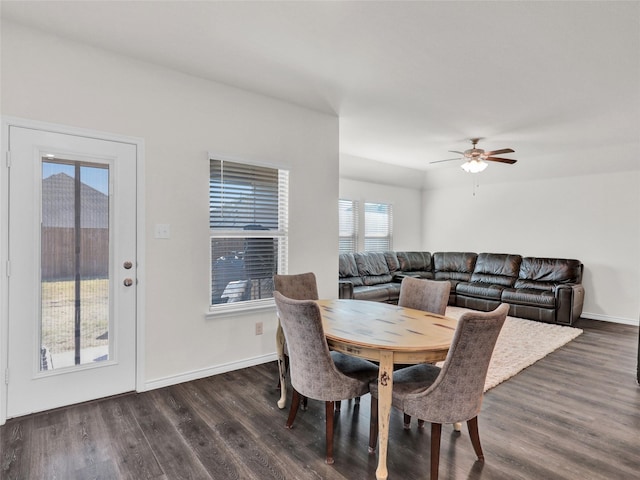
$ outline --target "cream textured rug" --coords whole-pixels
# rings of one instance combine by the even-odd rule
[[[555,350],[571,341],[584,331],[577,328],[546,323],[508,316],[498,338],[492,357],[485,384],[485,391],[510,378]],[[467,309],[452,306],[447,306],[446,316],[458,319]]]

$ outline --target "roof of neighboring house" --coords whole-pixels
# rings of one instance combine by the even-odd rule
[[[75,179],[64,173],[57,173],[42,180],[42,227],[72,228],[75,224]],[[84,183],[80,183],[81,228],[109,228],[109,199],[107,195]]]

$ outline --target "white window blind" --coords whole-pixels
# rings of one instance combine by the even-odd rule
[[[374,203],[365,202],[364,206],[365,224],[365,228],[364,247],[365,251],[385,251],[392,250],[392,204]]]
[[[209,188],[211,267],[211,307],[242,308],[271,301],[273,289],[273,274],[286,273],[288,252],[288,171],[274,168],[218,159],[210,159],[210,184]]]
[[[339,253],[351,253],[356,252],[357,248],[358,205],[358,201],[343,199],[339,199]]]

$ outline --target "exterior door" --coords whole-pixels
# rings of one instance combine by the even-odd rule
[[[136,369],[136,175],[137,149],[135,144],[10,125],[8,137],[9,157],[8,317],[7,394],[6,410],[8,418],[134,390]]]

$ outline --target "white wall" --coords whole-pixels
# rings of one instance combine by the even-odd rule
[[[358,201],[361,209],[360,232],[364,232],[363,203],[368,202],[385,203],[393,205],[393,250],[415,251],[422,249],[422,187],[424,176],[424,172],[410,168],[396,166],[360,157],[344,154],[340,154],[340,181],[339,190],[340,198]],[[361,234],[359,250],[364,250],[364,240]]]
[[[533,256],[576,258],[582,261],[585,266],[583,282],[586,290],[583,317],[637,324],[640,310],[640,171],[632,171],[511,183],[481,184],[473,197],[471,184],[458,188],[425,190],[423,207],[424,221],[423,228],[424,248],[433,252],[440,250],[511,253]]]
[[[321,297],[337,296],[338,118],[215,83],[64,40],[5,22],[2,26],[1,114],[144,138],[146,153],[146,241],[145,245],[146,293],[145,386],[158,386],[209,373],[228,370],[270,358],[275,350],[275,311],[220,318],[207,318],[209,291],[208,196],[208,150],[234,157],[273,163],[290,168],[290,273],[313,271],[317,274]],[[171,224],[171,239],[158,241],[153,236],[155,224]],[[264,336],[254,336],[254,323],[264,321]]]
[[[393,250],[416,251],[422,249],[422,226],[421,209],[422,195],[419,189],[371,183],[343,178],[340,178],[340,185],[339,190],[340,198],[358,201],[361,209],[360,226],[359,232],[364,232],[363,206],[364,202],[384,203],[393,205]],[[364,240],[361,234],[359,240],[360,246],[358,250],[364,250]]]

